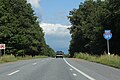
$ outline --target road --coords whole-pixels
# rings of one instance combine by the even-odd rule
[[[21,61],[8,63],[2,64],[0,64],[0,80],[120,80],[120,69],[117,69],[103,65],[91,62],[85,61],[86,60],[70,59],[61,59],[49,58],[45,58],[43,59],[37,59]]]

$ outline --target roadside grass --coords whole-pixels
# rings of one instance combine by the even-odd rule
[[[107,54],[99,56],[92,55],[85,53],[78,53],[80,54],[75,54],[74,58],[83,59],[93,62],[101,63],[102,64],[110,66],[117,68],[119,68],[120,70],[120,56],[116,55],[107,55]]]
[[[12,62],[17,61],[17,57],[16,59],[15,56],[11,55],[4,55],[0,57],[0,63]]]
[[[30,56],[20,57],[16,57],[13,55],[4,55],[0,57],[0,63],[1,63],[14,62],[20,60],[25,60],[34,59],[43,58],[47,58],[47,56],[33,56],[35,57]]]
[[[44,58],[48,58],[48,56],[33,56],[35,57],[30,56],[27,56],[23,57],[17,57],[16,56],[17,60],[24,60],[33,59]]]

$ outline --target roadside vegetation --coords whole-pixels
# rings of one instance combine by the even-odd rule
[[[44,37],[44,33],[42,28],[40,27],[37,16],[36,16],[34,11],[30,3],[27,3],[27,0],[0,0],[0,44],[4,44],[6,45],[5,54],[9,55],[11,54],[15,56],[4,56],[2,56],[4,62],[4,58],[7,61],[11,61],[11,59],[12,57],[14,61],[15,60],[17,59],[13,57],[17,57],[21,56],[23,57],[27,55],[32,56],[32,57],[35,56],[41,55],[50,56],[54,56],[55,54],[54,50],[48,45],[47,45]],[[0,52],[0,56],[4,55],[4,50],[1,50]],[[6,59],[7,58],[9,59]]]
[[[105,51],[107,54],[107,45],[106,41],[103,36],[104,30],[111,30],[113,36],[110,40],[110,53],[117,55],[120,55],[120,45],[119,47],[120,41],[120,35],[117,34],[120,34],[120,0],[85,0],[84,3],[82,3],[80,4],[78,9],[74,9],[71,11],[70,12],[68,17],[72,26],[69,28],[71,36],[71,39],[69,49],[70,56],[73,57],[74,55],[74,53],[80,53],[78,52],[86,53],[94,55],[103,55]]]
[[[92,55],[85,53],[76,53],[74,56],[74,58],[82,59],[90,61],[99,63],[103,64],[117,68],[119,68],[120,70],[120,56],[116,55],[107,55],[107,54],[99,56]]]
[[[120,35],[117,34],[120,34],[120,0],[85,0],[84,3],[80,3],[79,8],[77,9],[73,9],[73,10],[69,12],[69,14],[68,18],[71,24],[71,27],[69,28],[71,36],[70,46],[69,47],[69,51],[70,57],[73,57],[87,60],[104,64],[115,67],[120,68],[120,46],[119,47],[120,41]],[[103,38],[104,30],[111,30],[111,31],[113,35],[112,39],[110,39],[110,53],[116,55],[104,55],[104,53],[108,53],[107,50],[107,44],[105,39]],[[119,56],[117,56],[118,54]],[[95,56],[96,55],[98,56]]]
[[[23,60],[34,59],[43,58],[47,58],[49,56],[41,56],[37,55],[39,56],[33,56],[35,57],[29,56],[22,57],[18,56],[20,57],[16,57],[13,55],[4,55],[0,57],[0,63],[1,63],[14,62],[19,60]]]

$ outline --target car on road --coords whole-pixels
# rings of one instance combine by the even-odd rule
[[[60,51],[57,51],[56,54],[56,58],[63,58],[64,56],[64,52]]]

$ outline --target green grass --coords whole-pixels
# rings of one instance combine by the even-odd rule
[[[17,61],[17,57],[16,59],[13,55],[5,55],[1,57],[0,58],[0,63],[11,62]]]
[[[17,57],[18,60],[26,60],[31,59],[44,58],[49,58],[46,56],[33,56],[35,57],[30,56],[26,56],[24,57]]]
[[[86,53],[78,53],[80,54],[75,54],[74,58],[75,56],[75,58],[84,59],[90,61],[99,63],[107,65],[118,68],[120,69],[120,56],[114,55],[109,55],[105,54],[107,55],[96,56],[90,55]]]
[[[5,56],[1,56],[0,59],[0,63],[15,62],[13,61],[23,60],[34,59],[43,58],[47,58],[47,56],[33,56],[35,57],[30,56],[20,57],[16,57],[12,55],[3,55]]]

